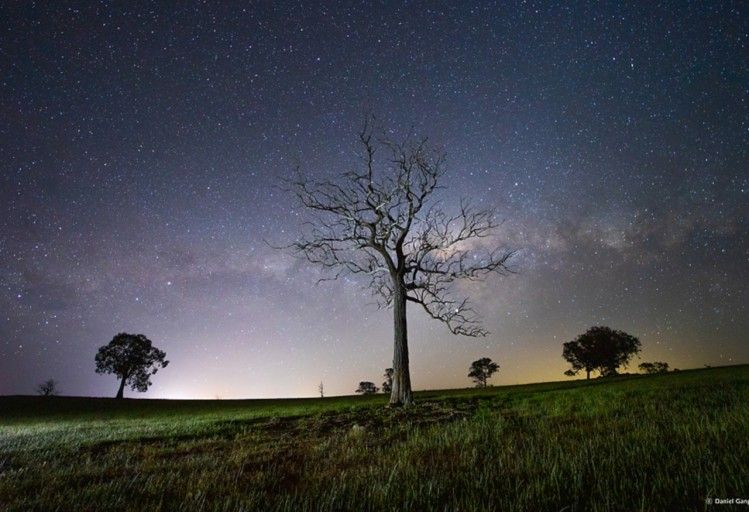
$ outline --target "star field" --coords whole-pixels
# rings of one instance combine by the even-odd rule
[[[459,338],[415,309],[408,316],[414,389],[468,386],[468,364],[477,357],[490,356],[501,365],[495,384],[564,379],[560,345],[593,325],[604,324],[640,337],[644,360],[664,360],[679,368],[749,362],[749,154],[749,66],[746,58],[749,17],[742,2],[666,2],[653,3],[427,2],[264,2],[243,7],[231,2],[185,2],[170,7],[144,2],[20,2],[0,4],[0,394],[26,394],[45,378],[57,378],[64,395],[114,395],[116,381],[94,374],[94,352],[120,331],[146,334],[172,361],[143,396],[180,398],[314,396],[321,380],[328,394],[350,394],[360,380],[379,381],[392,356],[392,314],[367,304],[371,296],[353,279],[318,285],[320,270],[273,249],[263,240],[278,244],[293,240],[306,216],[277,185],[298,165],[311,176],[330,177],[356,163],[355,140],[365,112],[373,112],[396,139],[415,132],[446,150],[448,171],[440,197],[449,205],[468,195],[480,204],[497,206],[503,219],[500,243],[519,251],[512,264],[517,274],[466,286],[492,335],[481,339]]]

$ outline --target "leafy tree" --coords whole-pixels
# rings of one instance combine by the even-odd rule
[[[54,396],[59,393],[58,386],[57,382],[53,379],[49,379],[38,385],[37,389],[37,393],[41,396]]]
[[[487,387],[487,382],[490,377],[499,370],[500,366],[489,358],[482,358],[473,362],[470,367],[468,376],[474,380],[476,387]]]
[[[570,376],[574,376],[581,370],[585,370],[587,375],[587,379],[590,379],[590,373],[594,371],[601,358],[595,353],[596,347],[594,343],[594,339],[583,335],[572,341],[563,344],[563,358],[571,364],[572,368],[565,371],[565,375]]]
[[[359,383],[359,386],[355,392],[360,393],[364,395],[368,395],[378,393],[379,389],[374,383],[367,381],[363,381]]]
[[[387,368],[384,374],[385,380],[382,384],[382,392],[387,394],[391,392],[394,372],[394,368]]]
[[[453,296],[460,289],[453,285],[462,280],[474,281],[493,273],[503,275],[509,273],[508,262],[513,253],[499,248],[492,238],[498,226],[493,209],[478,208],[463,200],[453,213],[434,200],[433,193],[437,190],[444,174],[445,153],[431,149],[426,139],[394,142],[385,135],[376,136],[372,121],[368,118],[359,134],[362,161],[359,165],[333,179],[313,180],[301,174],[287,182],[288,189],[295,194],[298,203],[310,213],[298,239],[285,248],[330,272],[330,279],[351,275],[362,277],[381,307],[393,308],[394,329],[393,377],[391,387],[390,406],[409,405],[413,402],[410,376],[407,329],[407,307],[409,303],[419,305],[430,317],[443,322],[454,335],[483,336],[487,334],[467,299]]]
[[[590,327],[590,329],[573,340],[563,344],[563,358],[571,364],[571,368],[564,373],[569,376],[576,375],[579,371],[584,370],[588,379],[592,371],[598,370],[601,376],[609,376],[616,375],[620,366],[626,367],[631,357],[640,352],[641,346],[639,339],[625,332],[602,326]]]
[[[120,380],[120,386],[115,398],[122,399],[126,383],[134,390],[145,392],[151,384],[150,376],[156,374],[159,368],[165,368],[168,364],[165,352],[153,347],[151,340],[141,334],[136,335],[124,333],[116,335],[109,344],[101,347],[96,355],[96,373],[114,373]]]
[[[656,374],[667,373],[669,370],[669,363],[663,362],[655,361],[657,362],[644,362],[639,365],[639,369],[643,372],[649,374]]]

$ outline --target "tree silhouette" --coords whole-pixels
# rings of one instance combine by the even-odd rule
[[[492,247],[488,240],[497,226],[494,209],[478,209],[464,200],[453,214],[431,197],[444,173],[444,153],[430,149],[426,139],[396,143],[386,137],[374,138],[373,118],[368,117],[359,135],[362,162],[359,168],[345,172],[336,179],[317,181],[300,174],[286,183],[301,205],[309,211],[310,217],[297,241],[287,246],[295,254],[331,272],[324,280],[349,275],[362,276],[381,307],[393,308],[394,318],[394,341],[393,374],[390,405],[409,405],[413,402],[410,378],[406,311],[408,302],[420,305],[429,316],[445,323],[452,333],[468,336],[486,335],[467,299],[453,298],[454,282],[462,280],[476,280],[490,273],[505,274],[509,272],[507,264],[513,252]],[[380,150],[385,154],[381,159],[377,154]]]
[[[489,358],[482,358],[473,362],[470,367],[468,376],[474,380],[476,387],[487,387],[487,382],[490,377],[499,370],[500,366]]]
[[[644,362],[639,365],[639,369],[643,372],[649,374],[654,374],[667,373],[669,370],[669,363],[663,362],[655,361],[657,362]]]
[[[603,326],[590,327],[590,329],[573,340],[563,344],[563,358],[571,364],[571,369],[566,371],[564,375],[571,376],[576,375],[579,371],[584,370],[588,380],[592,371],[598,370],[601,376],[616,375],[620,366],[626,366],[633,355],[640,352],[641,344],[639,339],[624,332]]]
[[[374,383],[367,381],[361,381],[359,385],[355,392],[365,395],[375,394],[380,390]]]
[[[116,397],[122,399],[126,383],[134,390],[145,392],[151,384],[150,376],[156,374],[159,368],[167,367],[168,363],[165,352],[153,347],[151,340],[141,334],[136,335],[124,333],[116,335],[108,345],[100,347],[96,355],[96,373],[114,373],[120,380],[120,385]]]
[[[324,389],[323,382],[321,381],[318,387],[319,395],[320,393],[320,398],[324,398]]]
[[[386,393],[391,393],[392,389],[392,385],[394,372],[393,368],[387,368],[384,374],[385,380],[382,384],[382,392],[388,394]]]
[[[54,396],[59,393],[58,386],[57,382],[53,379],[48,379],[38,385],[37,389],[37,393],[41,396]]]

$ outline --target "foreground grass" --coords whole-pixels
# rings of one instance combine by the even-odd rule
[[[79,510],[216,510],[530,510],[705,510],[707,497],[749,497],[749,365],[644,377],[423,393],[416,394],[420,405],[409,410],[386,410],[384,397],[335,398],[322,400],[172,401],[9,397],[0,399],[0,510],[18,511]]]

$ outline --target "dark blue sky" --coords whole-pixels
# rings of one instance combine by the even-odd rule
[[[504,221],[498,242],[519,251],[513,276],[467,287],[492,334],[484,339],[458,338],[414,309],[411,316],[412,376],[415,388],[466,386],[470,361],[488,355],[501,364],[497,384],[562,378],[561,344],[594,324],[606,324],[641,337],[644,360],[660,359],[681,367],[749,362],[749,219],[748,14],[742,2],[541,3],[523,2],[260,3],[241,8],[234,2],[187,2],[166,6],[143,2],[4,2],[0,7],[0,394],[29,393],[41,379],[56,378],[65,394],[113,395],[116,380],[94,374],[94,352],[120,331],[144,333],[167,352],[172,364],[158,375],[148,397],[241,397],[314,395],[321,379],[330,394],[351,393],[360,379],[378,381],[393,352],[390,314],[367,305],[368,294],[351,281],[314,286],[320,272],[271,249],[261,240],[292,241],[305,215],[275,185],[297,165],[315,177],[330,176],[355,163],[355,137],[365,112],[372,111],[397,139],[412,130],[446,149],[449,170],[442,197],[449,206],[462,195],[498,208]]]

